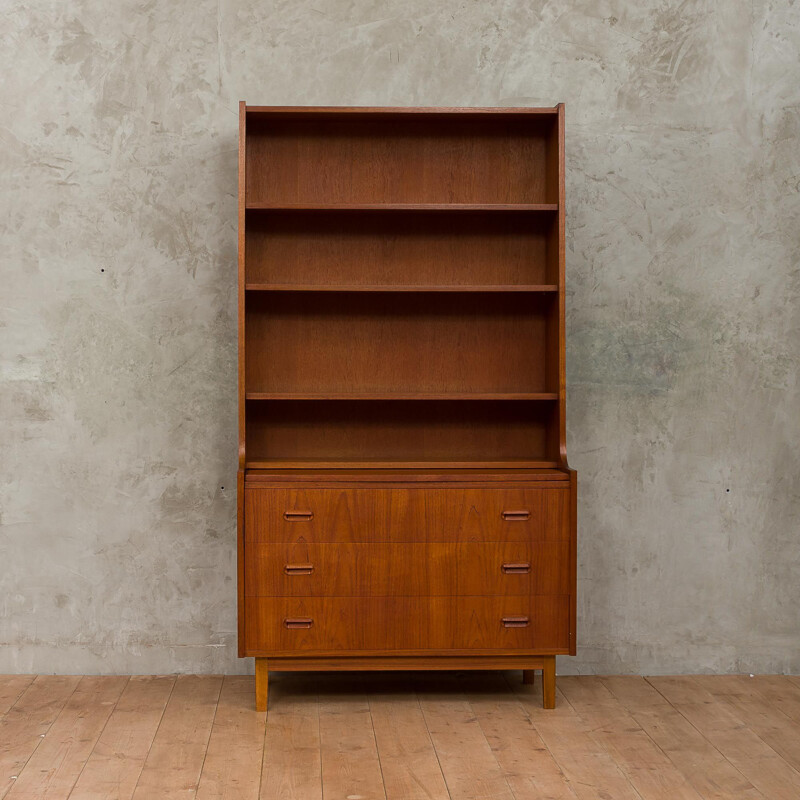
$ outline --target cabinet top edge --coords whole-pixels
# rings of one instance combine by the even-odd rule
[[[392,115],[448,115],[471,114],[500,115],[556,115],[564,104],[560,103],[551,107],[436,107],[344,106],[270,106],[248,105],[242,101],[247,114],[268,115],[302,115],[306,114],[333,115],[337,114]]]

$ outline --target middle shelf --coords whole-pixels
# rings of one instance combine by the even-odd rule
[[[478,400],[541,401],[558,400],[558,392],[519,393],[485,392],[451,392],[439,393],[417,392],[246,392],[245,396],[246,400],[347,400],[425,401],[454,400],[474,401]]]

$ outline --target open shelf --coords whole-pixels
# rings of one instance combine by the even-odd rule
[[[491,470],[556,469],[561,462],[559,438],[562,430],[563,221],[561,109],[323,109],[251,108],[246,110],[240,207],[242,304],[242,445],[248,470]]]
[[[246,204],[248,208],[350,208],[354,210],[395,208],[433,210],[451,204],[488,210],[525,206],[533,210],[557,210],[558,196],[558,114],[415,114],[378,116],[367,114],[332,115],[326,114],[252,114],[247,118],[246,157]]]
[[[249,463],[300,463],[353,465],[359,463],[396,465],[401,462],[416,465],[462,466],[468,463],[481,465],[488,461],[497,464],[546,466],[558,460],[557,442],[552,434],[558,406],[556,402],[534,403],[522,401],[475,400],[430,400],[423,403],[356,399],[332,401],[328,399],[297,401],[278,399],[259,401],[247,400],[247,450]]]
[[[357,293],[349,294],[311,293],[279,295],[262,291],[247,295],[245,333],[246,393],[347,394],[392,395],[398,394],[477,395],[552,393],[558,388],[548,367],[548,322],[558,313],[554,295],[492,294]]]
[[[399,401],[470,400],[549,401],[558,399],[558,393],[474,393],[470,392],[462,393],[453,392],[449,393],[423,393],[419,392],[409,393],[398,392],[390,393],[349,392],[329,393],[313,392],[305,393],[283,392],[246,392],[246,400],[376,400]]]
[[[452,212],[452,205],[433,213],[398,211],[390,215],[371,209],[355,213],[331,210],[327,213],[250,210],[246,212],[246,285],[316,286],[320,291],[340,287],[383,287],[387,289],[423,286],[444,291],[490,290],[496,286],[511,289],[541,286],[557,288],[559,280],[558,215],[520,213],[516,210],[500,214],[471,211]]]
[[[452,293],[465,292],[495,293],[516,292],[538,293],[557,292],[559,287],[555,284],[517,285],[397,285],[347,285],[247,283],[246,291],[299,292],[444,292]]]

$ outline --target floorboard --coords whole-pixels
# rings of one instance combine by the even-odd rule
[[[7,796],[8,800],[48,800],[67,797],[73,788],[97,740],[100,736],[115,706],[129,679],[125,677],[92,676],[82,678],[62,709],[39,746],[31,756]]]
[[[797,800],[800,796],[800,773],[794,769],[750,728],[747,722],[727,704],[717,699],[710,693],[692,676],[649,678],[649,682],[687,719],[769,800]]]
[[[406,679],[393,679],[382,676],[380,684],[370,688],[369,705],[387,800],[448,800],[449,796],[444,777],[417,698],[411,687],[411,682]]]
[[[215,712],[222,684],[222,678],[214,676],[197,676],[185,675],[177,678],[133,795],[134,800],[175,800],[195,797],[211,732]]]
[[[218,703],[197,793],[197,800],[258,800],[264,744],[266,713],[253,712],[252,704],[255,687],[253,678],[248,676],[228,676],[224,680]]]
[[[322,800],[322,773],[320,739],[319,701],[315,675],[292,675],[287,688],[286,675],[270,679],[269,704],[266,723],[260,794],[261,800]]]
[[[685,777],[703,798],[712,798],[716,800],[766,800],[733,764],[729,762],[715,746],[704,737],[696,727],[677,710],[643,677],[603,677],[602,681],[624,708]]]
[[[84,768],[70,796],[70,800],[129,800],[132,796],[173,688],[175,677],[153,676],[136,676],[131,678],[117,703]]]
[[[40,745],[64,706],[80,682],[80,678],[72,676],[37,676],[12,707],[0,721],[0,798],[4,798],[12,788],[28,761]]]
[[[533,685],[523,685],[519,671],[438,673],[278,673],[271,676],[268,713],[254,711],[252,676],[108,677],[0,676],[0,798],[19,800],[417,800],[797,800],[800,796],[800,681],[789,676],[559,677],[556,709],[543,710],[539,675]]]

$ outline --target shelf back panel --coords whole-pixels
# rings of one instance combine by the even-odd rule
[[[547,340],[547,318],[557,306],[554,295],[348,293],[307,292],[289,294],[251,293],[246,301],[246,392],[338,393],[357,392],[501,393],[558,391],[546,386],[548,348],[556,358],[557,342]]]
[[[246,278],[248,283],[350,285],[514,285],[558,283],[557,215],[553,213],[534,214],[509,212],[502,214],[474,212],[434,213],[328,212],[274,212],[249,211],[247,215],[246,244]]]
[[[550,174],[555,162],[547,155],[554,146],[555,115],[542,115],[457,118],[443,116],[384,119],[369,116],[351,119],[311,115],[303,119],[266,116],[248,119],[246,159],[246,201],[254,203],[557,203],[557,183]]]
[[[557,453],[548,451],[548,431],[557,424],[556,402],[498,401],[247,401],[247,449],[249,461],[392,462],[488,462],[556,459]]]

